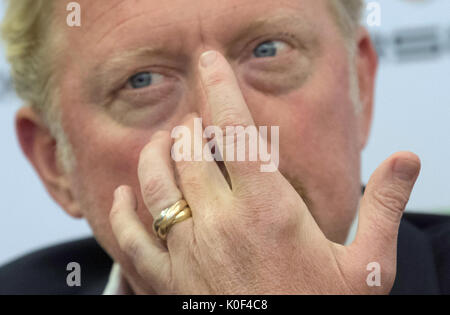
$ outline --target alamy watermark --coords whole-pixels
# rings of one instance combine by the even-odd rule
[[[171,137],[175,140],[171,150],[171,156],[174,161],[224,161],[224,156],[226,161],[258,161],[263,162],[260,166],[260,172],[274,172],[278,169],[279,161],[279,126],[270,126],[270,154],[268,150],[268,126],[245,126],[229,126],[222,128],[215,126],[208,126],[203,130],[201,118],[194,118],[194,135],[187,126],[177,126],[172,130]],[[203,140],[208,141],[203,146]],[[213,147],[215,152],[210,152]]]
[[[366,24],[371,27],[377,27],[381,25],[381,6],[379,1],[370,1],[366,3],[366,9],[365,13],[366,17]],[[81,7],[78,2],[72,1],[67,4],[66,10],[70,12],[67,16],[66,22],[69,27],[81,27]]]
[[[379,263],[377,262],[372,262],[367,265],[366,270],[371,272],[367,276],[366,280],[366,284],[370,287],[372,287],[377,286],[377,287],[381,286],[381,267]]]
[[[365,11],[366,17],[366,22],[367,26],[372,27],[377,27],[381,26],[381,6],[379,2],[377,1],[371,1],[366,4],[366,13]]]
[[[69,2],[66,7],[66,10],[70,12],[67,16],[66,21],[67,25],[70,27],[80,27],[81,25],[81,7],[79,3],[77,2]]]
[[[81,267],[79,263],[75,262],[69,262],[66,267],[66,271],[70,271],[68,274],[66,278],[66,282],[67,286],[72,287],[76,286],[79,287],[81,286]]]

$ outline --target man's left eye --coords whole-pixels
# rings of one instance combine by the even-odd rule
[[[287,44],[281,41],[267,41],[260,44],[254,49],[253,53],[254,57],[259,58],[276,57],[277,53],[286,48]]]
[[[127,84],[127,88],[136,89],[141,89],[160,82],[163,78],[164,77],[160,74],[149,72],[141,72],[136,74],[129,78]]]

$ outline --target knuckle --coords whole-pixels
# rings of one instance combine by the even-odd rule
[[[118,205],[114,204],[112,207],[110,212],[109,215],[110,222],[114,222],[116,221],[119,214],[120,209],[119,209]]]
[[[189,187],[194,191],[202,191],[201,186],[202,188],[202,186],[198,173],[194,172],[191,163],[197,163],[195,162],[189,162],[185,163],[179,163],[179,165],[177,165],[177,170],[178,176],[181,180],[181,184],[185,187]],[[199,168],[202,165],[198,165]]]
[[[221,71],[214,71],[214,72],[209,74],[205,81],[205,85],[208,87],[217,87],[222,85],[226,83],[227,81],[227,74]]]
[[[201,218],[201,225],[195,226],[193,227],[200,227],[199,232],[203,232],[207,230],[211,231],[216,235],[227,235],[231,231],[235,229],[235,224],[237,220],[233,220],[233,215],[231,215],[231,211],[235,210],[235,206],[228,201],[215,199],[213,202],[205,204],[204,206],[212,210],[204,213]],[[224,210],[222,211],[213,211],[215,208]],[[208,229],[201,228],[207,225]]]
[[[201,193],[201,192],[205,192],[205,190],[202,184],[199,183],[199,181],[192,177],[184,177],[181,182],[182,187],[184,188],[188,187],[193,191]]]
[[[374,191],[373,198],[375,203],[387,211],[385,211],[390,218],[391,219],[398,220],[402,213],[407,203],[409,198],[404,192],[397,188],[393,186],[387,186],[378,189]]]
[[[226,129],[234,128],[232,129],[233,133],[236,132],[236,127],[241,127],[239,126],[245,127],[245,125],[241,120],[242,115],[234,108],[230,108],[229,106],[224,106],[218,110],[216,114],[216,123],[221,129],[224,135],[225,134],[230,132],[231,131]]]
[[[177,163],[176,166],[177,175],[185,181],[191,181],[191,176],[192,178],[191,172],[191,168],[192,166],[190,161],[188,162],[184,161],[186,162]]]
[[[235,247],[237,243],[243,242],[244,240],[248,239],[247,230],[243,222],[234,218],[229,215],[223,214],[210,219],[208,223],[211,226],[208,230],[212,232],[211,234],[207,235],[203,238],[206,242],[210,243],[211,247],[219,244],[225,248],[231,249]],[[203,233],[203,230],[198,232]]]
[[[148,166],[152,166],[152,161],[157,157],[159,158],[163,152],[164,146],[168,143],[170,143],[171,139],[170,135],[168,131],[157,131],[152,137],[151,141],[146,144],[141,150],[139,154],[138,165],[138,172],[141,173],[148,169]]]
[[[276,211],[277,219],[278,223],[279,221],[279,225],[283,231],[289,231],[297,229],[299,221],[299,211],[296,211],[297,207],[291,206],[293,205],[289,205],[281,208],[281,211]]]
[[[150,153],[153,149],[153,144],[151,141],[144,146],[140,152],[139,157],[139,161],[138,165],[139,169],[142,169],[145,164],[146,160],[146,158]]]
[[[115,222],[120,222],[121,212],[123,205],[117,200],[115,198],[113,204],[109,213],[109,219],[112,224],[117,223]]]
[[[271,211],[260,217],[261,225],[264,230],[268,230],[273,231],[274,235],[273,234],[274,238],[283,239],[289,239],[289,235],[290,236],[297,231],[300,220],[299,215],[292,207],[289,206],[285,207],[276,207],[277,211]]]
[[[129,231],[125,230],[119,239],[119,246],[124,253],[134,262],[139,261],[140,251],[141,253],[140,248],[138,240],[132,232],[133,231]]]
[[[268,232],[274,237],[284,238],[291,233],[297,230],[300,220],[300,212],[296,210],[299,208],[294,202],[286,201],[280,201],[278,196],[267,196],[264,198],[256,198],[252,197],[246,202],[247,206],[238,214],[241,221],[246,222],[246,225],[253,229],[264,232]]]
[[[164,181],[164,178],[156,176],[153,176],[153,177],[145,181],[145,182],[142,186],[142,194],[144,198],[144,200],[148,200],[146,201],[157,199],[164,196],[168,193],[168,189]]]

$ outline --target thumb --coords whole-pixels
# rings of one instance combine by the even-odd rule
[[[366,253],[365,258],[391,261],[395,261],[396,257],[398,231],[401,218],[415,183],[420,171],[420,160],[418,156],[410,152],[398,152],[387,159],[377,168],[370,178],[360,205],[359,222],[355,243],[351,245],[355,247],[359,253]]]

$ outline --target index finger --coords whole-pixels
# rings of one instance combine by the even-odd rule
[[[233,187],[242,182],[261,176],[261,162],[258,155],[261,151],[259,146],[263,145],[267,148],[266,139],[262,138],[255,125],[254,121],[243,96],[233,71],[226,59],[219,53],[215,51],[209,51],[202,54],[199,67],[200,75],[207,99],[212,119],[214,126],[219,128],[223,133],[222,141],[219,146],[226,168],[229,174]],[[245,156],[244,160],[240,159],[239,150],[244,152]]]

